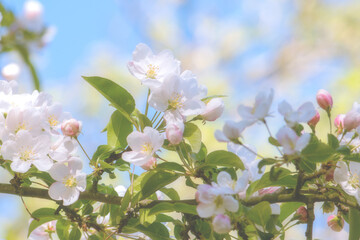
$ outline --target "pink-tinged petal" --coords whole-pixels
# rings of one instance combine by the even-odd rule
[[[345,162],[339,161],[336,166],[334,173],[334,181],[339,184],[342,182],[344,182],[348,181],[350,174],[348,170],[348,168]]]
[[[301,122],[307,122],[311,120],[316,114],[317,112],[312,102],[307,102],[302,105],[301,105],[297,111],[298,115],[298,121]]]
[[[24,173],[28,171],[30,169],[31,165],[31,161],[23,161],[19,159],[17,159],[12,162],[10,166],[13,171],[15,172]]]
[[[285,116],[292,112],[293,112],[293,110],[290,104],[285,100],[283,100],[278,106],[278,110],[281,115]]]
[[[140,152],[130,151],[131,152],[127,152],[123,153],[122,157],[124,161],[126,161],[135,165],[140,166],[146,163],[152,156],[150,155],[146,155]]]
[[[49,192],[48,192],[50,197],[55,200],[61,200],[66,192],[67,190],[67,189],[63,183],[59,182],[54,182],[49,188]]]
[[[80,192],[75,188],[68,188],[63,197],[63,205],[67,206],[72,204],[76,202],[79,198]]]
[[[149,138],[151,142],[152,148],[153,146],[154,151],[156,151],[161,148],[164,142],[164,138],[162,134],[157,131],[157,130],[150,127],[145,127],[144,132]]]
[[[206,184],[199,184],[197,188],[198,199],[201,203],[205,203],[208,204],[213,203],[214,200],[217,194],[215,193],[214,189],[215,188],[210,185]]]
[[[77,185],[76,188],[80,191],[82,192],[85,191],[86,187],[86,175],[85,173],[81,173],[77,175],[76,178]]]
[[[38,170],[43,171],[48,171],[53,165],[53,161],[51,159],[44,155],[41,159],[37,160],[34,160],[33,163],[36,167]]]
[[[215,204],[213,203],[208,204],[200,203],[199,205],[198,203],[197,209],[196,207],[198,215],[202,218],[207,218],[211,217],[214,213],[215,211]]]
[[[146,134],[136,131],[130,133],[127,138],[128,145],[130,146],[133,151],[141,151],[142,147],[149,139],[146,135]]]
[[[49,173],[52,178],[57,181],[61,181],[62,182],[66,176],[70,175],[70,171],[68,167],[65,164],[61,163],[56,163],[50,168]]]
[[[239,207],[239,202],[236,200],[231,196],[224,196],[223,198],[223,202],[225,209],[231,212],[235,212],[238,211]]]

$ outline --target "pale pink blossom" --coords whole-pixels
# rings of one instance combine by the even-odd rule
[[[215,216],[212,222],[213,228],[215,232],[221,234],[225,234],[231,231],[233,227],[232,227],[230,218],[229,217],[229,216],[223,214],[219,214]]]
[[[41,225],[32,231],[29,237],[29,240],[49,240],[53,239],[53,233],[55,236],[56,232],[56,225],[57,221],[49,221],[51,222],[47,222]],[[30,220],[33,221],[35,220]]]
[[[292,107],[288,102],[284,100],[279,104],[278,109],[279,113],[284,116],[284,118],[288,126],[291,127],[295,126],[297,124],[301,123],[305,123],[309,121],[315,116],[317,112],[315,108],[311,102],[307,102],[303,104],[295,111],[294,111]]]
[[[82,127],[82,122],[75,119],[71,119],[64,121],[61,125],[61,129],[62,133],[66,136],[72,137],[76,137],[80,134]],[[51,120],[48,120],[50,123],[51,125]],[[56,119],[55,121],[57,121]],[[54,124],[55,126],[55,123]]]
[[[166,137],[172,145],[177,145],[181,142],[183,138],[184,128],[184,123],[182,122],[176,121],[178,122],[170,122],[166,127]]]
[[[333,101],[332,97],[330,93],[323,89],[321,89],[317,92],[316,97],[316,99],[319,106],[323,109],[327,111],[331,110],[331,109],[333,105]]]
[[[343,229],[344,225],[344,221],[343,217],[334,215],[330,215],[327,219],[327,223],[330,228],[334,231],[339,232]]]
[[[339,134],[343,131],[344,127],[344,120],[346,115],[344,114],[339,114],[334,120],[334,124],[337,129],[337,133]]]
[[[143,169],[148,171],[149,170],[153,169],[156,165],[157,160],[155,159],[157,158],[153,157],[149,159],[148,162],[144,163],[146,164],[141,165],[141,169],[142,167]]]
[[[276,135],[276,137],[278,141],[281,145],[283,149],[283,152],[288,155],[299,153],[308,145],[309,141],[310,141],[311,135],[307,133],[304,134],[299,137],[294,130],[286,126],[285,126],[280,129]]]
[[[224,110],[224,103],[222,99],[220,98],[213,98],[207,103],[205,108],[203,112],[201,114],[202,118],[207,121],[214,121],[219,118],[222,114]]]
[[[318,123],[320,119],[320,115],[318,111],[316,111],[316,115],[309,121],[308,120],[308,125],[312,127],[315,127]]]

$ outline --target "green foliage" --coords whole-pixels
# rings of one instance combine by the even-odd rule
[[[205,164],[208,166],[217,166],[234,167],[243,170],[245,169],[244,165],[239,157],[235,154],[234,153],[222,150],[218,150],[210,153],[207,155]]]
[[[192,151],[192,152],[197,153],[200,151],[202,144],[201,139],[202,141],[202,135],[200,130],[195,124],[187,122],[186,124],[185,122],[185,127],[183,135],[184,139],[190,144]]]
[[[312,135],[311,139],[308,145],[303,149],[301,153],[301,157],[306,160],[312,162],[324,162],[328,160],[333,154],[334,153],[334,149],[328,145],[322,142],[314,135]]]
[[[31,232],[41,225],[48,222],[61,219],[61,216],[55,214],[55,209],[49,208],[40,208],[32,213],[33,217],[38,219],[33,219],[29,226],[28,233],[28,237],[31,233]]]
[[[358,225],[360,221],[360,214],[359,210],[352,208],[350,208],[349,213],[349,240],[356,240],[360,239],[360,229],[358,226]]]
[[[253,222],[262,227],[262,230],[265,231],[266,227],[271,215],[271,208],[269,203],[267,202],[261,202],[250,209],[247,215]]]
[[[118,111],[114,111],[107,126],[107,137],[108,145],[115,147],[120,147],[123,149],[125,149],[127,145],[127,136],[133,131],[133,127],[131,122],[121,113]]]

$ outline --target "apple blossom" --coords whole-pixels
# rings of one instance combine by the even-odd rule
[[[213,98],[207,103],[205,108],[203,112],[201,114],[202,118],[207,121],[214,121],[219,118],[222,114],[224,110],[224,103],[222,99],[220,98]]]
[[[359,192],[360,184],[360,163],[350,161],[349,165],[349,169],[346,163],[342,161],[338,161],[334,172],[334,181],[341,186],[341,187],[345,192],[351,196],[354,196],[359,204],[360,204],[360,190]]]
[[[248,171],[243,171],[241,175],[241,177],[239,177],[237,181],[232,180],[231,176],[228,172],[222,171],[217,176],[217,184],[213,183],[213,186],[219,188],[219,191],[223,192],[225,194],[237,194],[237,193],[245,191],[247,186],[248,186],[248,182],[249,176]]]
[[[15,63],[11,63],[9,64],[8,64],[2,68],[1,73],[5,80],[9,81],[17,79],[19,75],[20,71],[20,67]]]
[[[226,142],[237,141],[239,137],[240,137],[243,130],[248,126],[248,122],[246,121],[235,122],[233,121],[227,120],[229,121],[226,121],[223,127],[223,131],[217,130],[215,132],[215,138],[220,142]]]
[[[150,87],[151,89],[160,87],[164,81],[167,76],[172,74],[179,75],[180,73],[180,62],[174,58],[173,54],[169,50],[165,50],[155,55],[152,51],[146,44],[141,43],[136,46],[135,52],[134,50],[133,55],[133,60],[128,63],[128,68],[131,74],[138,79],[142,81],[142,83]]]
[[[215,216],[212,222],[212,225],[215,232],[221,234],[225,234],[231,231],[233,227],[232,227],[230,218],[229,217],[229,216],[223,214],[219,214]]]
[[[346,114],[343,121],[344,129],[344,130],[349,131],[358,127],[359,125],[360,127],[360,103],[359,105],[356,101],[353,105],[352,109],[347,113]]]
[[[56,225],[57,221],[49,221],[51,222],[47,222],[34,229],[29,236],[29,240],[49,240],[53,239],[51,234],[55,234],[56,230]],[[35,220],[30,220],[33,221],[37,221]]]
[[[61,125],[61,129],[62,133],[66,136],[72,137],[76,137],[80,134],[82,126],[82,122],[79,121],[75,119],[71,119],[64,121]],[[53,121],[57,121],[55,117],[51,118],[52,117],[48,117],[55,120]],[[51,121],[49,119],[50,125],[51,123]],[[53,116],[55,115],[50,115]],[[54,124],[55,126],[55,123]]]
[[[289,127],[292,127],[299,123],[305,123],[309,121],[315,116],[317,112],[311,102],[307,102],[303,104],[295,111],[293,110],[291,106],[288,102],[284,100],[279,104],[278,109],[279,113],[284,116],[284,118],[286,122]]]
[[[66,164],[61,162],[55,163],[49,171],[50,175],[56,182],[51,185],[49,189],[49,195],[52,199],[57,200],[63,200],[63,204],[66,206],[71,204],[77,201],[81,192],[85,191],[86,185],[86,174],[81,172],[81,167],[78,161],[74,160],[75,161],[70,161]]]
[[[12,108],[8,113],[5,122],[7,131],[11,134],[16,134],[21,130],[26,130],[33,134],[37,135],[41,133],[45,122],[41,113],[42,112],[40,112],[33,108],[27,108],[23,109],[17,108]]]
[[[344,221],[343,217],[334,215],[330,215],[327,219],[327,223],[330,228],[334,231],[339,232],[343,229],[344,225]]]
[[[323,109],[327,111],[330,111],[333,105],[333,101],[332,97],[330,93],[323,89],[321,89],[317,92],[316,96],[316,99],[319,106]]]
[[[170,122],[166,127],[166,137],[172,145],[177,145],[182,141],[183,137],[184,127],[184,123],[182,122],[176,121],[178,122]]]
[[[12,161],[11,165],[11,169],[16,172],[24,173],[28,171],[33,163],[40,171],[45,171],[49,170],[53,166],[53,162],[48,156],[50,149],[50,139],[48,135],[44,134],[39,135],[35,137],[30,134],[30,132],[24,130],[20,130],[17,134],[14,140],[8,140],[4,142],[1,149],[1,153],[4,158]]]
[[[337,133],[339,134],[343,131],[344,127],[344,119],[346,115],[344,114],[339,114],[334,120],[334,124],[337,129]]]
[[[283,148],[283,152],[288,155],[295,154],[301,152],[308,144],[310,140],[311,136],[310,134],[306,133],[302,135],[299,137],[294,130],[286,126],[285,126],[280,129],[276,135],[276,138]]]
[[[273,100],[274,94],[274,93],[273,89],[271,89],[267,91],[262,91],[257,94],[255,100],[254,106],[250,107],[242,105],[241,104],[238,108],[238,112],[241,117],[249,123],[248,125],[252,125],[254,123],[258,121],[264,121],[267,116],[269,116],[269,111]]]
[[[306,207],[302,206],[298,208],[295,215],[298,217],[300,222],[305,223],[307,222],[308,217],[308,213]]]
[[[202,113],[205,107],[204,102],[200,100],[206,96],[207,89],[203,86],[198,84],[195,76],[189,71],[185,71],[180,75],[174,75],[176,74],[167,75],[164,79],[163,85],[157,89],[151,92],[149,99],[149,104],[157,110],[163,112],[167,110],[171,110],[176,111],[181,115],[185,117],[192,115],[197,115]]]
[[[153,157],[149,159],[148,162],[142,165],[141,164],[141,168],[144,168],[142,169],[149,171],[147,170],[153,169],[156,165],[157,160],[155,159],[157,158]]]
[[[141,166],[141,165],[145,164],[153,157],[154,153],[162,147],[164,140],[163,135],[156,130],[150,127],[145,127],[143,133],[141,132],[135,131],[128,135],[127,140],[128,144],[133,151],[128,152],[124,152],[122,156],[123,160],[124,160],[135,165]]]

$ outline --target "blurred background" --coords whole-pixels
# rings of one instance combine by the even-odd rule
[[[222,127],[223,120],[237,118],[236,108],[239,103],[250,104],[259,90],[274,88],[276,97],[271,111],[277,114],[277,104],[285,98],[296,108],[306,101],[315,102],[315,93],[322,88],[328,90],[334,97],[334,114],[346,113],[360,96],[360,14],[360,2],[355,0],[229,0],[217,1],[163,0],[143,1],[109,0],[105,1],[87,0],[39,1],[43,5],[42,22],[52,30],[41,49],[32,49],[30,57],[37,70],[44,91],[51,93],[73,116],[83,122],[83,133],[80,140],[91,155],[99,144],[106,144],[106,134],[100,133],[107,123],[113,110],[105,99],[81,79],[81,76],[97,75],[114,80],[134,94],[139,109],[144,110],[147,90],[127,71],[126,63],[132,58],[132,52],[139,42],[147,43],[155,52],[170,48],[182,63],[182,69],[190,69],[197,75],[200,82],[208,87],[210,94],[225,94],[226,112],[216,123],[207,123],[203,135],[204,142],[209,144],[208,150],[225,149],[226,145],[215,142],[213,135],[214,130]],[[19,197],[0,194],[0,239],[26,239],[28,217]],[[0,54],[0,68],[11,62],[19,64],[21,71],[17,80],[20,91],[29,92],[33,90],[31,75],[18,53]],[[245,131],[245,142],[255,145],[262,155],[270,154],[274,151],[267,143],[263,125],[256,125]],[[326,216],[318,209],[315,222],[314,239],[348,239],[346,229],[339,233],[331,231],[326,225]],[[20,17],[24,15],[24,0],[0,0],[3,5]],[[304,239],[305,225],[290,229],[285,239]],[[51,202],[42,200],[25,199],[31,211]],[[272,132],[276,133],[283,123],[279,117],[269,119]],[[319,128],[325,137],[329,126],[324,113],[320,111],[322,118]],[[128,186],[127,176],[120,176],[111,182],[114,186],[120,184]],[[0,182],[9,181],[9,176],[1,170]]]

